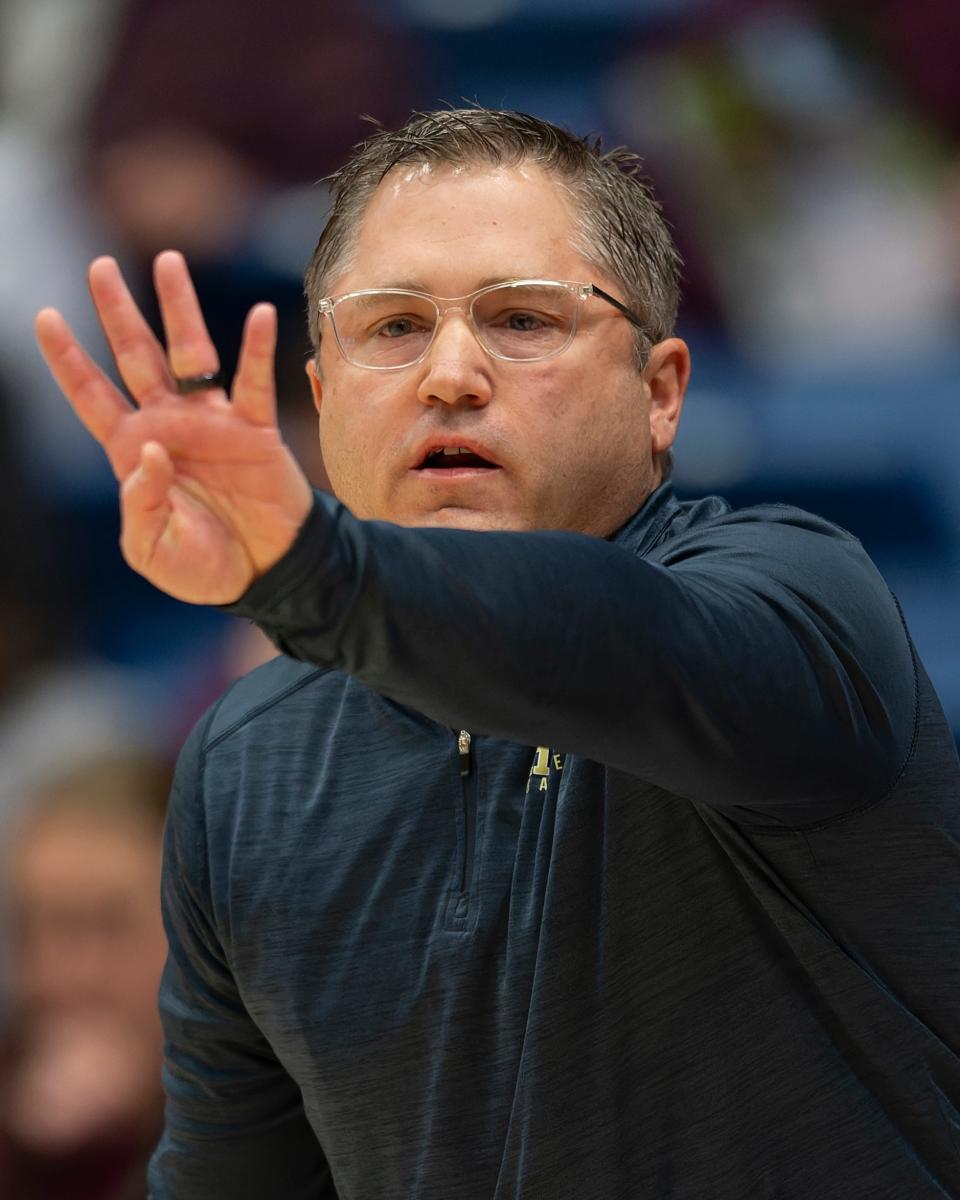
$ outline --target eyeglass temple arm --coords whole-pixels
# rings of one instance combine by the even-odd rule
[[[641,318],[612,296],[607,293],[595,284],[591,284],[592,294],[604,300],[616,308],[625,316],[639,329],[646,332],[646,327],[644,322]]]

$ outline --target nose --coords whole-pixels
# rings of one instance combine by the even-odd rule
[[[466,311],[458,308],[448,308],[441,316],[433,341],[421,365],[422,372],[418,388],[418,397],[424,405],[444,404],[449,406],[482,407],[492,399],[491,358],[479,343]]]

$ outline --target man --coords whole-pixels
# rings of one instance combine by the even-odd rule
[[[125,557],[171,594],[255,618],[287,654],[245,678],[201,721],[182,753],[168,826],[164,900],[171,949],[160,997],[166,1032],[167,1127],[150,1172],[156,1199],[225,1196],[741,1200],[960,1196],[956,749],[892,597],[853,537],[817,518],[780,505],[734,513],[718,498],[680,505],[669,487],[669,458],[689,371],[688,347],[674,336],[677,260],[655,203],[625,162],[521,113],[451,111],[418,116],[401,132],[374,135],[335,179],[336,204],[306,277],[316,355],[309,368],[325,462],[337,498],[313,494],[276,434],[271,386],[272,310],[253,308],[229,402],[182,258],[166,252],[155,263],[168,351],[150,335],[111,261],[93,263],[91,291],[136,408],[129,408],[50,310],[38,316],[39,341],[66,395],[109,456],[121,484]]]

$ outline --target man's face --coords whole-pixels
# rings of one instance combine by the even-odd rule
[[[490,357],[478,343],[463,311],[448,312],[424,360],[409,367],[383,373],[348,364],[341,356],[326,317],[318,378],[311,371],[325,465],[335,493],[357,516],[411,525],[442,525],[474,529],[569,529],[606,536],[626,520],[660,480],[654,456],[672,443],[686,379],[686,348],[674,338],[655,349],[645,372],[637,370],[633,326],[608,303],[594,297],[582,303],[575,341],[561,354],[541,361],[512,362]],[[444,297],[461,297],[487,284],[517,278],[555,279],[597,284],[623,302],[623,289],[575,252],[576,214],[567,191],[538,167],[530,163],[516,167],[399,167],[389,174],[373,196],[360,227],[355,257],[329,288],[332,295],[368,288],[404,287]],[[495,467],[422,469],[424,453],[436,443],[468,446]]]

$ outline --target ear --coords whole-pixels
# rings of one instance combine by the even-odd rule
[[[317,370],[316,358],[310,358],[307,362],[305,368],[312,394],[314,405],[319,415],[322,403],[322,385]]]
[[[680,338],[669,338],[655,345],[652,349],[644,374],[649,392],[651,447],[653,454],[661,454],[671,447],[676,437],[679,420],[690,375],[691,363],[689,347]]]

